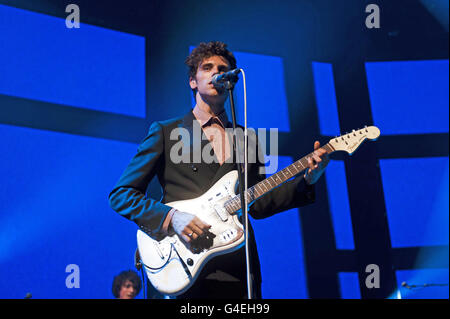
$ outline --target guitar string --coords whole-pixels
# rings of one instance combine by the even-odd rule
[[[303,171],[308,168],[303,162],[307,161],[307,158],[312,156],[313,152],[312,152],[292,164],[251,187],[247,190],[246,197],[250,197],[250,200],[255,200],[283,183],[294,176],[299,174]],[[238,194],[237,194],[231,198],[224,203],[224,206],[227,212],[232,215],[235,212],[241,209],[240,205],[240,199],[238,198]],[[328,143],[320,148],[322,148],[326,150],[328,154],[332,153],[335,149]],[[299,172],[292,173],[289,169],[289,167],[293,167]],[[275,183],[275,186],[268,180],[272,178]],[[301,165],[301,169],[299,171],[298,165]],[[264,191],[263,185],[268,190]],[[266,180],[269,185],[271,187],[267,187]],[[258,191],[257,187],[259,187],[262,191]],[[277,179],[281,181],[278,184]],[[289,175],[285,174],[288,171]],[[280,175],[284,175],[284,178]]]

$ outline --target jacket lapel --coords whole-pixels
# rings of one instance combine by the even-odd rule
[[[194,166],[200,166],[207,170],[209,170],[211,174],[215,175],[220,166],[217,160],[217,158],[211,146],[209,141],[203,131],[199,122],[195,118],[194,114],[191,111],[183,117],[183,124],[184,128],[188,131],[190,137],[189,142],[190,144],[188,149],[190,153],[189,157]],[[214,159],[212,163],[204,163],[202,156],[202,152],[207,149],[211,149],[212,155]]]
[[[192,161],[193,165],[200,169],[203,174],[206,174],[211,177],[211,186],[227,173],[237,169],[236,163],[237,161],[236,152],[232,146],[232,162],[225,161],[222,165],[219,164],[216,156],[206,136],[200,126],[200,123],[195,118],[194,114],[190,111],[184,116],[182,125],[189,133],[191,138],[189,139],[190,143],[189,148],[190,154],[190,160]],[[206,147],[211,150],[214,160],[212,163],[205,163],[202,158],[202,154]],[[231,123],[227,123],[227,127],[231,127]],[[240,137],[240,143],[243,143],[243,139]]]

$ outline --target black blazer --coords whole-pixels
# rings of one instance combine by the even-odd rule
[[[216,162],[209,164],[203,162],[197,163],[192,162],[194,152],[200,152],[209,142],[201,129],[202,138],[200,143],[190,140],[185,150],[189,152],[190,163],[173,163],[170,158],[170,151],[178,140],[171,140],[170,135],[174,128],[185,128],[193,137],[194,125],[199,125],[191,111],[184,116],[160,122],[153,122],[146,137],[139,146],[136,154],[132,159],[109,196],[110,206],[121,215],[133,221],[143,230],[153,238],[161,239],[163,222],[171,208],[164,204],[172,201],[196,198],[203,194],[228,172],[237,169],[235,163],[225,163],[221,165]],[[249,214],[256,219],[265,218],[282,211],[301,206],[314,202],[315,196],[314,186],[307,185],[302,175],[288,181],[263,196],[252,203],[249,209]],[[252,253],[252,267],[256,282],[260,282],[259,261],[252,229],[250,225],[249,230],[249,241]],[[248,188],[267,177],[259,169],[263,164],[248,163]],[[161,200],[154,199],[150,193],[147,197],[147,189],[151,181],[156,175],[162,187],[163,195]],[[228,122],[227,127],[232,125]]]

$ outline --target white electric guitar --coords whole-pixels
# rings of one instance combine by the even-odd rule
[[[195,215],[208,224],[212,226],[204,237],[196,240],[197,244],[189,247],[177,234],[165,237],[159,241],[153,239],[140,229],[137,233],[137,241],[139,253],[148,278],[154,287],[163,294],[170,295],[178,295],[186,291],[195,281],[204,265],[215,256],[235,251],[244,245],[244,230],[236,213],[241,207],[240,196],[235,194],[235,190],[238,179],[237,171],[233,170],[226,174],[205,193],[199,197],[192,199],[173,202],[165,204],[178,210]],[[309,154],[266,179],[247,189],[246,194],[248,203],[252,202],[287,180],[308,168],[307,158],[313,154]],[[332,139],[329,143],[321,147],[329,154],[336,151],[345,151],[352,155],[365,139],[374,140],[380,136],[380,130],[373,125]]]

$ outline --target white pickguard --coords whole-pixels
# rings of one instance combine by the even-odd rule
[[[210,232],[214,234],[211,247],[201,252],[195,253],[189,249],[178,235],[166,236],[162,241],[156,241],[140,229],[137,233],[137,240],[139,252],[147,275],[153,286],[163,294],[172,295],[179,295],[188,289],[194,282],[206,262],[214,256],[227,253],[239,249],[244,243],[244,230],[236,214],[230,215],[223,208],[224,202],[235,195],[235,188],[238,177],[237,171],[231,171],[225,175],[211,188],[203,195],[195,199],[178,201],[165,204],[181,211],[190,213],[197,216],[203,221],[211,225]],[[187,268],[191,276],[186,272],[185,267]],[[184,264],[180,260],[180,256]]]

